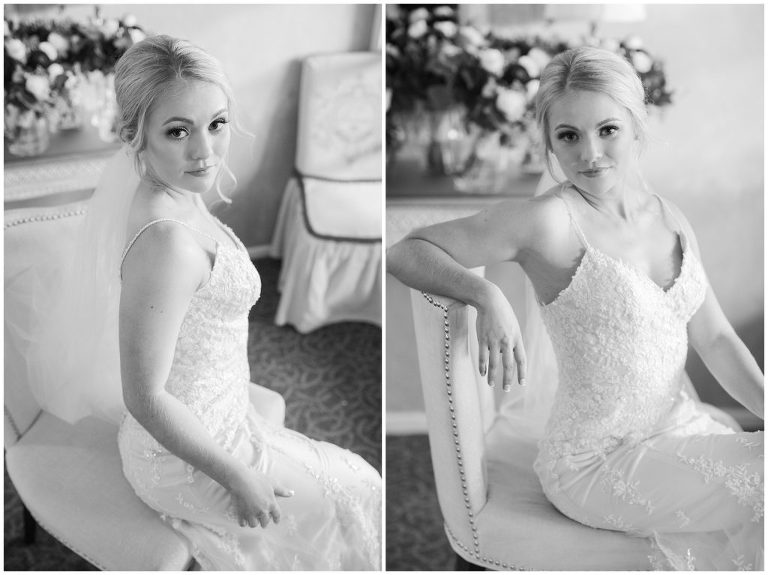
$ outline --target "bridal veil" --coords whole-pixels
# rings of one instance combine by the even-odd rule
[[[32,394],[43,409],[71,423],[91,415],[118,424],[125,407],[122,398],[118,337],[118,316],[120,296],[120,260],[125,241],[128,213],[139,182],[128,148],[123,148],[109,160],[92,197],[87,203],[87,213],[71,244],[58,249],[56,261],[45,262],[29,272],[34,275],[29,293],[24,295],[30,315],[24,322],[6,324],[6,328],[27,344],[25,358],[27,377]]]

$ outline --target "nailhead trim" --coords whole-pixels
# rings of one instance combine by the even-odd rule
[[[5,223],[4,229],[8,229],[23,224],[35,222],[50,221],[67,217],[82,215],[87,214],[87,208],[83,207],[77,210],[72,210],[65,212],[43,215],[31,216],[24,218],[22,218]]]
[[[421,292],[425,299],[432,305],[442,311],[444,322],[444,357],[446,389],[453,433],[456,455],[467,514],[473,538],[473,549],[471,550],[455,537],[447,525],[444,526],[446,530],[454,544],[455,544],[469,554],[475,560],[485,563],[490,566],[507,570],[523,571],[531,569],[520,568],[480,554],[479,536],[468,496],[468,486],[463,465],[463,458],[460,444],[453,394],[450,365],[450,328],[448,316],[448,307],[438,302],[429,294]]]
[[[473,534],[473,538],[474,548],[473,555],[479,555],[479,538],[474,520],[468,493],[468,486],[464,470],[462,453],[459,439],[458,424],[456,417],[453,394],[450,364],[450,326],[448,312],[448,307],[438,302],[431,296],[424,291],[422,294],[430,304],[442,311],[444,326],[444,352],[445,382],[453,436],[456,452],[456,459],[461,480],[462,490],[464,497],[465,506],[467,510],[469,523]]]

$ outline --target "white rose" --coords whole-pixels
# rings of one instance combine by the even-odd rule
[[[386,50],[387,54],[391,56],[396,58],[400,56],[400,52],[398,48],[396,46],[392,44],[387,44],[386,46]]]
[[[439,6],[433,12],[435,16],[442,17],[448,17],[453,16],[454,12],[453,9],[448,6]]]
[[[419,9],[412,11],[409,16],[409,22],[414,23],[418,21],[422,21],[428,19],[429,15],[429,11],[425,8],[419,8]]]
[[[449,38],[455,36],[458,30],[458,26],[454,22],[448,21],[441,21],[434,24],[434,28],[439,31],[445,36]]]
[[[526,85],[526,96],[528,101],[532,101],[535,97],[538,91],[540,85],[540,81],[538,79],[534,79],[529,81]]]
[[[104,21],[101,27],[101,31],[107,39],[112,38],[117,32],[119,28],[119,22],[114,19],[108,19]]]
[[[464,26],[459,28],[459,34],[462,39],[468,44],[475,46],[481,46],[485,44],[485,39],[483,35],[476,29],[470,26]]]
[[[67,76],[64,86],[66,90],[71,90],[78,86],[79,82],[79,78],[70,72]]]
[[[638,50],[643,48],[643,43],[641,39],[637,36],[633,36],[628,38],[624,41],[624,45],[631,50]]]
[[[25,63],[27,59],[27,49],[25,45],[21,40],[16,39],[12,39],[6,42],[6,52],[11,58],[20,62]]]
[[[129,35],[131,39],[132,43],[136,44],[146,38],[146,34],[140,30],[136,28],[131,28],[129,31]]]
[[[38,101],[43,101],[49,98],[50,92],[50,84],[47,77],[35,75],[31,75],[26,78],[25,86],[26,90],[33,94]]]
[[[456,56],[463,51],[457,46],[449,42],[443,42],[441,48],[441,53],[444,57],[451,58]]]
[[[48,38],[48,42],[55,48],[58,53],[66,53],[69,47],[69,43],[67,39],[55,32],[52,32]]]
[[[19,115],[18,121],[18,125],[23,128],[27,128],[31,127],[34,123],[36,118],[34,112],[27,110]]]
[[[534,47],[528,52],[527,56],[533,60],[536,64],[538,66],[539,70],[543,70],[547,66],[551,59],[551,56],[546,52],[538,47]]]
[[[517,63],[522,66],[531,78],[538,77],[541,71],[538,65],[533,58],[527,55],[520,57]]]
[[[137,21],[136,17],[132,14],[127,14],[122,18],[123,24],[127,27],[135,27],[137,23]]]
[[[516,90],[503,88],[499,88],[496,100],[496,105],[500,111],[504,114],[508,121],[515,121],[521,119],[526,109],[526,96],[522,93]]]
[[[48,76],[51,81],[55,80],[58,76],[64,73],[64,69],[62,65],[58,63],[52,63],[48,68]]]
[[[648,72],[652,69],[653,63],[652,59],[644,52],[639,51],[631,53],[631,60],[633,65],[637,72],[643,74]]]
[[[7,21],[4,20],[4,37],[7,37],[11,35],[11,32]]]
[[[500,76],[503,72],[505,64],[505,60],[503,55],[499,50],[493,49],[485,49],[480,51],[479,57],[481,66],[490,73],[496,76]]]
[[[491,77],[487,81],[482,90],[482,96],[485,98],[489,98],[498,92],[496,92],[497,84],[495,78]]]
[[[54,61],[58,58],[58,53],[55,47],[49,42],[45,41],[40,43],[38,47],[49,59],[50,61]]]
[[[409,26],[408,31],[408,35],[412,38],[417,39],[422,37],[428,30],[428,26],[425,20],[418,20]]]

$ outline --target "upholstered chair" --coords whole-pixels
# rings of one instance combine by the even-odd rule
[[[25,537],[32,544],[36,522],[62,543],[102,570],[186,570],[194,565],[187,543],[137,497],[123,475],[117,444],[118,427],[89,416],[73,426],[40,409],[29,389],[24,359],[26,344],[24,327],[31,319],[27,284],[35,266],[50,265],[70,243],[87,210],[86,202],[53,207],[25,208],[5,211],[5,322],[4,421],[6,469],[24,505]],[[263,415],[275,423],[282,424],[286,408],[282,398],[273,392],[252,384],[252,400]],[[56,297],[57,286],[51,285],[49,297]],[[77,337],[77,329],[74,325],[72,337]]]
[[[361,52],[316,55],[306,59],[302,66],[295,175],[287,185],[276,224],[271,253],[282,260],[279,288],[281,293],[276,319],[277,325],[292,324],[299,332],[308,332],[327,324],[342,321],[363,321],[381,325],[381,236],[382,222],[381,145],[381,59],[378,53]]]
[[[648,542],[620,533],[586,527],[562,515],[545,498],[532,466],[537,453],[536,443],[504,430],[505,420],[497,415],[494,392],[479,375],[477,364],[477,347],[474,309],[451,298],[426,295],[411,289],[411,297],[422,387],[425,401],[430,445],[439,503],[443,515],[445,532],[452,548],[459,557],[457,568],[470,569],[474,566],[494,570],[646,570],[650,568]]]

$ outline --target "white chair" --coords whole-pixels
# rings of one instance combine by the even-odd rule
[[[411,290],[420,371],[438,499],[443,516],[445,530],[452,548],[459,557],[470,564],[495,570],[650,570],[647,541],[615,532],[586,527],[560,514],[546,499],[532,467],[537,451],[535,441],[522,439],[510,440],[515,435],[503,431],[504,419],[496,416],[494,393],[479,375],[476,363],[475,309],[450,298],[430,296]]]
[[[381,246],[382,212],[381,157],[381,59],[378,53],[362,52],[318,55],[305,59],[302,68],[295,175],[287,185],[276,224],[271,251],[272,255],[283,259],[279,283],[281,295],[276,315],[277,325],[292,324],[299,332],[308,332],[327,324],[342,321],[362,321],[381,325]]]
[[[138,498],[124,477],[117,445],[117,427],[95,418],[86,418],[73,426],[40,409],[28,388],[24,359],[26,343],[22,330],[8,330],[9,322],[22,327],[31,317],[25,281],[35,266],[49,265],[70,242],[86,211],[86,202],[55,207],[18,209],[5,211],[5,394],[4,398],[6,469],[24,505],[25,538],[29,544],[34,539],[35,521],[66,546],[101,570],[185,570],[195,566],[187,543]],[[282,425],[285,409],[282,396],[253,384],[251,400],[268,419]],[[50,297],[55,297],[57,286],[51,285]]]

